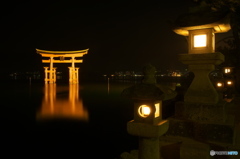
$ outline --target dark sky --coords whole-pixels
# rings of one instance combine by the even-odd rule
[[[78,64],[84,72],[107,73],[123,70],[140,70],[146,63],[150,63],[157,67],[158,70],[171,69],[176,69],[183,66],[177,59],[177,54],[183,53],[187,53],[187,42],[185,37],[176,34],[172,31],[171,24],[179,15],[187,12],[190,4],[190,0],[149,0],[144,2],[135,0],[90,1],[85,2],[79,1],[74,3],[70,1],[50,3],[36,2],[38,1],[30,2],[5,3],[2,5],[1,18],[1,36],[2,42],[1,46],[2,62],[3,65],[1,69],[6,72],[21,71],[30,71],[42,69],[41,56],[36,54],[35,48],[47,50],[77,50],[89,48],[89,54],[85,56],[83,64]]]

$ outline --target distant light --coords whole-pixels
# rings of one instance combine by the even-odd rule
[[[206,34],[201,34],[203,35],[194,35],[194,47],[206,47],[207,43],[207,38]]]
[[[231,72],[230,68],[226,68],[225,71],[225,73],[230,73]]]
[[[228,86],[229,85],[232,85],[232,81],[227,81]]]
[[[105,77],[108,75],[103,75]]]
[[[220,82],[218,82],[217,85],[217,87],[222,87],[224,85]]]

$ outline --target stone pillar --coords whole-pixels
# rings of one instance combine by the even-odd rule
[[[197,103],[210,104],[214,104],[218,103],[218,94],[212,83],[209,78],[209,73],[215,69],[215,65],[218,65],[224,62],[224,55],[220,53],[207,53],[205,54],[183,54],[179,55],[179,59],[183,64],[187,64],[189,66],[189,70],[193,72],[195,76],[193,80],[184,97],[184,102]]]
[[[139,155],[138,153],[139,159],[160,159],[159,142],[159,137],[153,138],[149,138],[139,137]]]
[[[166,133],[168,129],[169,125],[169,124],[168,120],[163,120],[160,122],[156,124],[151,124],[138,122],[134,120],[133,120],[127,123],[127,132],[132,135],[140,137],[139,138],[139,151],[138,158],[141,159],[160,159],[160,154],[159,137]]]

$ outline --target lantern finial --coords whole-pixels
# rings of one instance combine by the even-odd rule
[[[144,78],[142,82],[145,84],[156,84],[155,74],[156,72],[156,68],[152,65],[150,64],[148,64],[143,68]]]

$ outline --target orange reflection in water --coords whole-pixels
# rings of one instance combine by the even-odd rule
[[[84,108],[82,100],[79,96],[79,85],[77,84],[70,84],[69,87],[68,96],[66,96],[66,91],[64,91],[64,87],[58,86],[57,88],[56,84],[46,84],[44,90],[44,97],[42,101],[41,109],[40,110],[37,114],[37,119],[39,120],[43,119],[56,118],[63,118],[76,119],[86,121],[88,121],[89,117],[88,115],[88,111]]]

